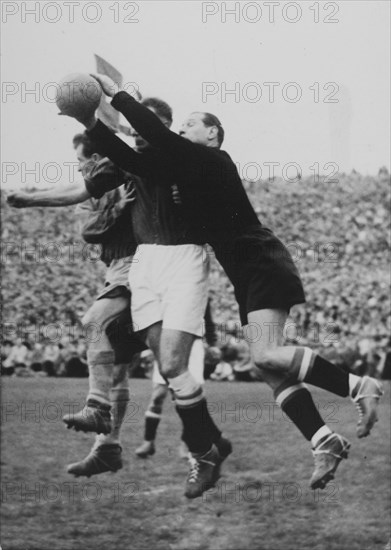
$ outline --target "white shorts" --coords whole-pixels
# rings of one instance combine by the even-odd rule
[[[203,372],[204,374],[204,358],[205,354],[204,350],[204,346],[201,338],[196,338],[193,344],[189,358],[188,368],[191,374],[198,384],[203,384],[205,383]],[[156,384],[167,385],[166,381],[161,375],[158,368],[158,364],[155,359],[152,377],[152,382]]]
[[[98,295],[96,299],[100,299],[111,292],[114,289],[122,286],[129,290],[129,271],[132,261],[133,256],[129,256],[124,258],[112,260],[106,272],[105,279],[105,286],[102,290]]]
[[[146,328],[157,322],[162,322],[162,328],[173,329],[201,336],[204,316],[207,302],[209,264],[208,257],[202,246],[193,244],[170,246],[150,244],[139,245],[129,271],[129,284],[132,295],[131,302],[132,319],[135,332]]]

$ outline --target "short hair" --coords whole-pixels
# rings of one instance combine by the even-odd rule
[[[86,158],[90,158],[94,153],[98,153],[98,148],[94,141],[90,139],[86,132],[77,134],[73,138],[73,145],[75,150],[81,143],[83,147],[82,149],[83,153]]]
[[[173,112],[171,107],[164,101],[158,98],[154,97],[149,97],[142,100],[141,103],[143,106],[148,107],[154,109],[158,117],[165,119],[172,124],[173,118]]]
[[[219,147],[223,142],[225,133],[220,121],[216,116],[210,113],[206,112],[202,112],[203,120],[204,125],[208,127],[215,126],[216,126],[218,131],[217,136]]]

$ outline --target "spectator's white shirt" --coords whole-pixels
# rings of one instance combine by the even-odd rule
[[[49,345],[45,347],[44,356],[44,360],[46,361],[50,361],[55,362],[59,356],[59,350],[58,346],[50,345]]]
[[[25,345],[21,344],[22,345],[14,345],[11,350],[9,355],[4,363],[4,367],[10,367],[16,364],[21,363],[26,363],[29,350]]]
[[[232,380],[234,379],[233,370],[231,365],[232,364],[222,361],[216,365],[215,371],[211,374],[210,378],[214,380]]]

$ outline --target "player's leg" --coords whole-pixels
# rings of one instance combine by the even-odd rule
[[[294,379],[299,383],[304,382],[321,388],[343,397],[350,396],[357,405],[359,410],[359,419],[357,429],[358,438],[367,436],[377,419],[377,405],[382,393],[381,385],[374,379],[366,376],[362,377],[347,372],[319,355],[308,347],[276,345],[276,339],[272,331],[281,331],[282,324],[279,320],[283,313],[273,313],[274,310],[264,310],[252,311],[247,315],[252,331],[265,333],[266,339],[275,341],[273,345],[253,346],[255,363],[264,372],[281,373]]]
[[[167,380],[175,397],[176,409],[183,423],[183,439],[190,451],[201,455],[210,450],[213,442],[211,437],[218,439],[221,434],[214,425],[206,406],[201,384],[195,381],[188,369],[188,364],[193,343],[196,337],[194,334],[183,332],[179,330],[162,328],[162,322],[152,324],[144,332],[147,344],[154,353],[159,363],[160,372],[163,378]]]
[[[152,377],[152,396],[145,415],[144,441],[136,450],[136,454],[141,458],[145,458],[154,454],[155,450],[154,439],[155,441],[157,429],[161,419],[162,407],[168,391],[168,386],[167,382],[162,376],[159,371],[160,349],[160,343],[162,328],[162,322],[158,321],[149,326],[138,333],[139,337],[144,340],[154,355],[155,359]],[[161,318],[161,313],[160,304],[155,304],[155,309],[150,310],[150,319],[155,318]]]
[[[157,382],[157,376],[161,376],[158,370],[157,363],[155,363],[154,371],[157,370],[153,374],[151,399],[145,414],[144,437],[144,441],[135,451],[137,456],[141,458],[147,458],[155,453],[155,441],[158,427],[161,420],[163,405],[168,393],[168,386],[165,380],[161,377],[161,382]]]
[[[65,415],[63,419],[69,428],[73,427],[77,430],[88,431],[99,433],[107,433],[111,432],[110,409],[110,390],[113,384],[113,369],[115,361],[115,353],[106,331],[111,322],[117,318],[125,308],[129,307],[129,297],[120,294],[110,297],[105,297],[94,302],[83,318],[83,324],[87,330],[87,334],[93,334],[87,354],[89,373],[89,389],[86,406],[80,413]]]
[[[249,323],[245,331],[251,350],[254,361],[261,370],[264,378],[273,389],[277,403],[311,444],[315,460],[315,468],[310,483],[312,488],[323,488],[328,481],[332,479],[335,471],[342,458],[347,458],[347,452],[350,446],[349,442],[338,434],[333,433],[331,429],[325,424],[314,403],[312,397],[305,384],[297,381],[297,377],[291,376],[290,372],[278,367],[283,362],[289,360],[289,347],[283,347],[283,332],[287,316],[286,311],[265,309],[247,314]],[[273,364],[266,363],[266,358],[273,358]]]
[[[122,364],[115,364],[113,368],[113,385],[110,391],[111,417],[112,428],[110,434],[99,434],[97,437],[97,441],[101,445],[120,445],[120,433],[123,422],[125,418],[128,405],[130,398],[128,375],[129,362]]]
[[[120,432],[125,416],[130,397],[129,386],[128,371],[129,365],[134,355],[146,349],[146,345],[133,331],[130,309],[131,296],[129,290],[122,286],[116,288],[110,293],[110,297],[116,296],[120,293],[125,300],[123,302],[123,308],[116,318],[111,321],[107,326],[105,332],[114,352],[113,383],[110,393],[112,430],[107,436],[101,438],[107,444],[120,444]]]
[[[158,360],[162,376],[167,379],[174,396],[177,411],[182,421],[185,442],[197,460],[210,452],[215,463],[207,457],[201,468],[205,465],[209,471],[209,479],[213,478],[218,454],[216,449],[212,448],[214,439],[220,438],[221,434],[211,419],[201,385],[194,380],[187,368],[191,347],[196,336],[202,336],[202,323],[207,301],[207,284],[208,266],[207,257],[201,247],[194,245],[164,246],[154,246],[144,245],[138,249],[139,261],[130,269],[129,280],[133,295],[132,302],[132,318],[140,330],[148,327],[148,344]],[[153,334],[159,321],[162,327],[160,337],[158,333]],[[198,490],[193,496],[200,496],[203,492]]]
[[[303,287],[297,269],[289,252],[283,244],[269,229],[263,227],[252,231],[247,243],[245,238],[238,247],[246,252],[244,262],[240,262],[244,251],[236,260],[240,268],[239,283],[235,288],[240,307],[242,320],[247,318],[253,330],[266,333],[269,339],[273,339],[273,329],[280,330],[278,319],[274,320],[267,308],[284,308],[288,310],[295,304],[303,303],[305,299]],[[348,373],[320,356],[307,347],[269,345],[264,347],[259,346],[255,349],[254,358],[257,366],[265,372],[281,373],[299,382],[306,382],[344,397],[350,395],[360,410],[360,415],[357,431],[359,438],[368,435],[377,417],[376,408],[382,392],[380,385],[375,379],[367,377],[361,378]]]
[[[144,344],[129,332],[131,320],[130,311],[130,293],[123,287],[118,287],[106,295],[113,299],[119,295],[124,298],[122,311],[118,311],[118,315],[106,326],[105,332],[114,352],[114,364],[112,368],[112,386],[110,390],[111,420],[112,430],[108,435],[101,434],[97,435],[95,443],[87,457],[82,461],[72,464],[68,468],[68,472],[77,476],[82,475],[90,476],[109,471],[116,471],[122,467],[122,450],[120,439],[120,431],[125,417],[129,399],[128,366],[133,355],[144,348]]]
[[[120,432],[123,421],[125,417],[129,399],[128,370],[128,364],[113,364],[113,384],[110,390],[111,406],[111,424],[112,428],[110,434],[97,434],[92,448],[88,455],[82,460],[78,462],[70,464],[67,469],[68,473],[78,476],[86,476],[88,477],[110,471],[115,472],[123,467],[122,456],[122,448],[120,442]]]
[[[152,378],[152,396],[145,415],[145,420],[144,441],[136,450],[136,454],[141,458],[146,458],[155,453],[155,443],[156,434],[161,418],[163,404],[168,392],[168,387],[167,382],[160,374],[157,361],[155,361]],[[203,370],[204,368],[204,346],[201,338],[196,338],[192,346],[189,359],[188,366],[189,371],[197,382],[204,384]],[[183,441],[178,452],[182,458],[188,458],[188,450]],[[159,347],[155,346],[151,343],[152,347]]]
[[[182,422],[183,429],[182,438],[189,450],[191,467],[187,480],[185,494],[188,498],[195,498],[199,496],[216,482],[219,476],[219,469],[222,462],[230,453],[232,448],[228,440],[224,438],[211,417],[201,383],[195,379],[189,371],[188,364],[195,335],[163,327],[161,336],[160,349],[160,366],[162,375],[167,379],[175,400],[176,410]]]

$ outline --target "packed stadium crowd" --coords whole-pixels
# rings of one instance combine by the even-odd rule
[[[389,369],[389,343],[390,315],[388,258],[389,250],[389,173],[382,168],[377,177],[365,177],[355,173],[338,175],[337,181],[329,182],[324,178],[309,178],[291,183],[277,179],[265,181],[244,181],[245,186],[258,217],[285,242],[296,263],[304,282],[308,303],[292,310],[286,328],[286,341],[321,349],[323,354],[348,369],[362,373],[377,374]],[[2,245],[3,280],[3,365],[11,367],[12,355],[21,344],[25,349],[25,363],[31,371],[53,375],[86,375],[85,351],[88,340],[81,327],[80,320],[100,288],[105,266],[99,261],[99,250],[96,245],[87,245],[81,238],[73,207],[26,210],[22,214],[6,205],[2,194],[3,220]],[[246,353],[232,286],[210,251],[212,266],[210,278],[210,293],[219,359],[213,364],[219,366],[211,378],[233,380],[239,378],[234,368]],[[211,366],[205,369],[210,374]]]

